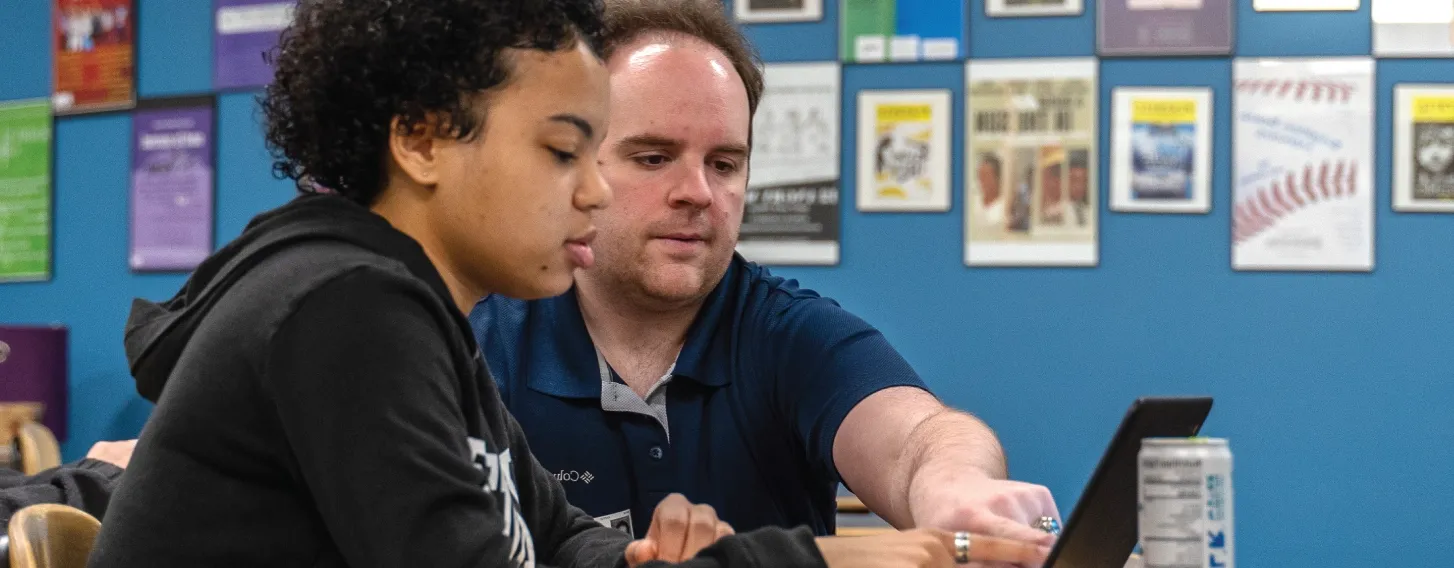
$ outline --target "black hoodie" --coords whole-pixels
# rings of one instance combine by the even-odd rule
[[[203,262],[173,299],[159,304],[135,300],[125,335],[126,350],[140,394],[157,404],[110,506],[89,565],[98,568],[156,566],[539,566],[624,567],[623,551],[630,537],[600,524],[567,502],[560,484],[535,461],[516,422],[505,410],[464,317],[418,243],[366,209],[335,195],[304,196],[254,219],[240,237]],[[765,529],[720,541],[686,566],[823,566],[811,534],[801,529]]]

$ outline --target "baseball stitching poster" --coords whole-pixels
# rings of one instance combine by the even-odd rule
[[[1394,87],[1394,155],[1393,206],[1396,211],[1419,212],[1454,212],[1454,85],[1433,85],[1401,84]]]
[[[136,101],[135,72],[135,20],[133,0],[53,0],[53,85],[52,104],[57,115],[107,111],[130,108]]]
[[[1028,59],[969,62],[967,72],[966,212],[965,263],[971,266],[1093,266],[1098,262],[1097,141],[1097,61],[1092,58]]]
[[[1374,207],[1372,164],[1374,63],[1370,57],[1304,59],[1238,59],[1234,66],[1234,133],[1232,264],[1237,270],[1297,270],[1372,271]]]
[[[861,63],[959,59],[965,56],[968,3],[963,0],[842,0],[840,12],[841,26],[840,48],[842,61]]]
[[[751,170],[746,196],[744,216],[737,250],[748,259],[762,264],[833,265],[839,260],[840,221],[840,63],[834,62],[820,63],[772,63],[764,66],[765,90],[754,119]]]
[[[1212,93],[1210,88],[1144,88],[1118,87],[1112,92],[1111,210],[1127,212],[1204,213],[1210,210],[1210,166],[1212,135]]]
[[[950,208],[949,171],[950,119],[950,94],[949,90],[879,91],[864,90],[858,93],[857,208],[861,211],[946,211]]]

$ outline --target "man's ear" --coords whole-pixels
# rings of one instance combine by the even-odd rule
[[[424,121],[405,128],[400,118],[396,117],[391,121],[388,148],[391,156],[401,171],[417,184],[424,186],[432,186],[437,184],[439,180],[438,140],[435,135],[433,117],[429,117]]]

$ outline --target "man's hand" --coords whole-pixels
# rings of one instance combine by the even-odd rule
[[[915,529],[860,537],[819,537],[816,542],[829,568],[960,568],[954,559],[954,542],[952,533],[934,529]],[[991,565],[1041,566],[1049,553],[1049,548],[1041,545],[981,535],[972,535],[969,556],[972,565],[979,563],[995,563]]]
[[[702,549],[714,543],[719,539],[735,533],[730,525],[718,519],[713,507],[703,504],[693,505],[683,495],[674,493],[659,503],[654,513],[646,538],[629,543],[625,556],[629,566],[633,567],[651,561],[679,562],[692,558]]]
[[[127,467],[137,441],[132,440],[109,442],[105,441],[96,443],[89,451],[86,457],[113,464],[123,469]]]
[[[910,489],[910,497],[915,526],[954,531],[965,531],[1048,546],[1054,543],[1056,537],[1031,526],[1043,516],[1053,517],[1059,523],[1061,518],[1050,492],[1046,487],[1020,482],[995,479],[978,472],[957,472],[952,475],[928,475],[914,481]]]

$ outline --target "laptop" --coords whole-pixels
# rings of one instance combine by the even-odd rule
[[[1123,568],[1138,543],[1138,457],[1142,439],[1150,437],[1187,437],[1197,435],[1210,412],[1213,401],[1211,397],[1145,397],[1135,401],[1126,414],[1091,477],[1047,559],[1044,568]]]

